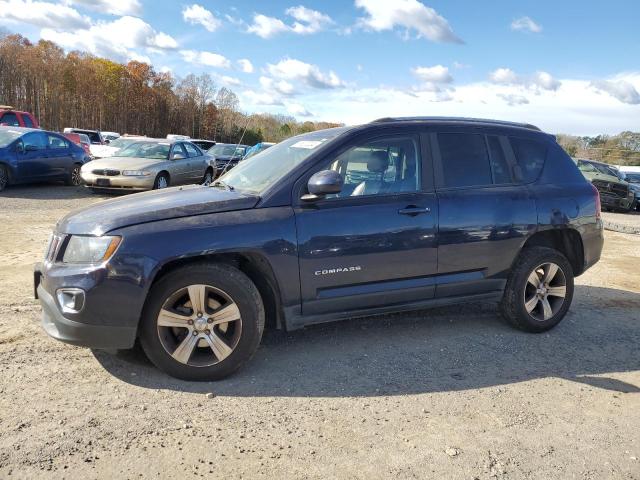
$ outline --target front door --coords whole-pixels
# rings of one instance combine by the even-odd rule
[[[47,140],[46,134],[42,132],[32,132],[24,135],[20,140],[20,146],[17,152],[18,181],[32,181],[45,179],[50,177],[51,171],[48,155]]]
[[[417,133],[409,134],[393,134],[360,140],[324,162],[315,171],[330,169],[338,171],[344,178],[344,187],[341,192],[309,205],[301,204],[295,208],[298,239],[302,310],[304,316],[365,309],[428,299],[434,297],[434,276],[437,272],[437,237],[438,203],[432,187],[430,159],[425,158],[426,138]]]

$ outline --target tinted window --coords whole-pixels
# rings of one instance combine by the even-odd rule
[[[488,185],[492,184],[492,176],[484,136],[479,134],[438,133],[438,140],[442,162],[444,187],[458,187]]]
[[[200,151],[193,145],[188,143],[184,143],[183,145],[186,150],[189,157],[196,157],[202,155]]]
[[[419,144],[417,138],[404,136],[381,139],[355,146],[340,155],[332,162],[329,168],[338,172],[344,177],[344,188],[336,197],[389,194],[405,192],[413,192],[419,190]]]
[[[35,133],[30,133],[26,134],[22,137],[22,141],[25,148],[30,147],[28,146],[36,147],[36,149],[45,149],[47,144],[47,136],[43,133],[37,132],[33,132]]]
[[[18,118],[16,114],[12,112],[8,112],[3,115],[0,119],[0,123],[10,126],[20,126],[20,124]]]
[[[499,184],[510,183],[512,182],[509,165],[507,161],[498,137],[494,136],[488,136],[487,139],[489,147],[492,172],[493,172],[493,177],[494,183]]]
[[[51,149],[64,149],[68,148],[68,144],[66,141],[59,137],[54,135],[48,135],[48,147]]]
[[[24,124],[25,127],[31,128],[34,126],[32,121],[31,120],[30,116],[26,114],[22,114],[22,117]]]
[[[535,181],[538,177],[543,167],[546,156],[546,144],[533,140],[521,138],[516,138],[512,137],[510,139],[515,156],[522,173],[524,182],[529,183]]]

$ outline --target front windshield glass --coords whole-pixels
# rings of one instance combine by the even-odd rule
[[[259,194],[265,191],[284,177],[292,170],[300,164],[326,142],[335,138],[348,129],[344,128],[333,128],[294,137],[279,143],[242,162],[221,177],[222,182],[238,190],[244,190]]]
[[[625,172],[625,180],[629,182],[630,183],[640,183],[640,173],[633,173]]]
[[[10,143],[25,133],[24,132],[9,128],[0,129],[0,147],[6,147]]]
[[[239,156],[243,154],[243,149],[239,147],[237,149],[235,145],[226,145],[218,144],[207,151],[215,156]]]
[[[112,147],[120,149],[128,146],[134,143],[141,141],[141,139],[131,138],[124,138],[120,137],[120,138],[114,140],[109,143],[109,147]]]
[[[118,151],[114,156],[121,157],[130,157],[154,159],[169,159],[170,143],[162,142],[163,143],[155,142],[139,142],[131,145]]]

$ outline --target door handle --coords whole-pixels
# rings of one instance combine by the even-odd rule
[[[430,213],[431,209],[428,207],[420,207],[413,205],[411,205],[404,208],[398,210],[398,214],[404,215],[415,216],[421,214]]]

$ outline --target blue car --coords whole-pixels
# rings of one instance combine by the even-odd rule
[[[56,133],[35,129],[1,126],[0,131],[0,192],[8,185],[23,183],[45,181],[63,181],[68,185],[80,185],[82,181],[80,174],[80,167],[89,160],[82,147],[70,141],[61,135]]]

